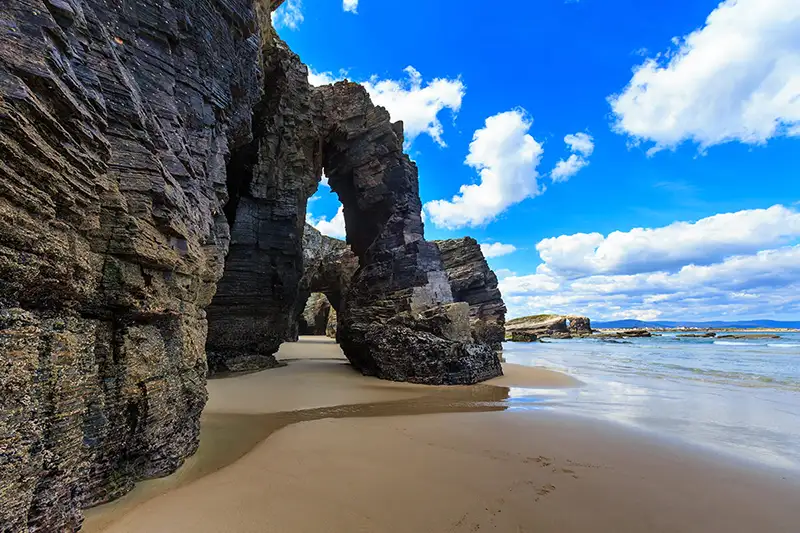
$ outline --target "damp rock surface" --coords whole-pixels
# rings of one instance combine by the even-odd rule
[[[212,299],[228,247],[229,227],[222,210],[227,201],[226,162],[231,152],[252,140],[251,113],[262,92],[260,28],[268,28],[270,3],[244,0],[140,0],[123,4],[109,0],[4,0],[0,5],[0,366],[0,458],[0,514],[0,531],[77,531],[82,521],[81,509],[124,495],[138,480],[171,473],[198,447],[199,417],[206,400],[206,307]]]

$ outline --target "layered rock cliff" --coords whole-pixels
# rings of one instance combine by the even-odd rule
[[[568,339],[574,337],[583,337],[592,335],[591,323],[589,318],[581,316],[569,315],[553,315],[545,314],[518,318],[508,321],[506,328],[512,340],[520,342],[531,342],[543,337],[548,337]]]
[[[321,293],[313,293],[308,299],[305,308],[300,316],[298,331],[299,335],[303,335],[322,336],[326,335],[332,308],[326,296]]]
[[[315,191],[322,172],[320,123],[321,101],[307,81],[308,72],[298,57],[281,41],[276,40],[264,57],[264,97],[254,108],[253,140],[232,153],[227,171],[230,199],[224,210],[231,229],[231,242],[225,265],[225,271],[209,310],[208,361],[212,372],[252,370],[275,366],[274,354],[285,339],[291,326],[303,269],[303,237],[307,200]]]
[[[260,28],[268,32],[270,3],[244,0],[141,0],[122,4],[111,0],[6,0],[0,4],[0,367],[0,509],[2,531],[73,531],[81,525],[81,509],[122,495],[138,480],[173,472],[198,445],[199,417],[206,399],[206,311],[222,271],[230,233],[222,208],[228,200],[226,159],[252,138],[251,113],[262,92],[261,43]]]
[[[429,383],[472,383],[502,372],[493,349],[470,335],[470,304],[455,302],[438,247],[424,240],[416,167],[402,152],[402,124],[390,122],[387,111],[372,105],[364,88],[348,82],[312,89],[301,61],[272,32],[269,15],[278,2],[266,0],[136,0],[5,0],[0,6],[0,367],[0,531],[77,531],[82,509],[121,496],[140,480],[173,472],[197,447],[208,362],[215,371],[264,368],[292,329],[303,294],[314,286],[304,267],[305,207],[324,169],[344,206],[349,246],[339,249],[349,266],[335,271],[350,283],[334,280],[321,264],[318,277],[331,283],[323,291],[339,311],[339,337],[348,359],[364,373],[384,378]]]
[[[469,315],[472,335],[475,342],[487,344],[497,350],[501,350],[505,335],[505,320],[506,308],[499,289],[497,277],[488,265],[477,241],[469,237],[459,239],[434,241],[441,253],[443,262],[455,301],[468,303],[470,307]]]

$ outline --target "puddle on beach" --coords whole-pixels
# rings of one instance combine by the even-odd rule
[[[85,511],[85,519],[82,532],[95,533],[102,531],[138,506],[154,498],[211,474],[237,461],[278,430],[296,423],[334,418],[407,416],[413,415],[502,411],[510,408],[511,388],[491,385],[475,385],[444,388],[432,388],[420,397],[409,399],[327,407],[256,415],[208,413],[202,417],[200,444],[198,452],[187,460],[183,467],[168,477],[140,482],[130,493],[115,501]]]

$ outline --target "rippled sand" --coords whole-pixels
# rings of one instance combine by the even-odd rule
[[[178,473],[167,478],[146,482],[120,501],[88,511],[84,530],[118,532],[429,532],[494,530],[516,532],[620,531],[789,532],[800,522],[800,485],[777,474],[746,469],[707,455],[699,456],[608,425],[536,411],[508,412],[509,387],[550,388],[579,385],[568,376],[547,370],[506,365],[506,377],[475,387],[436,388],[385,382],[360,376],[347,365],[336,345],[324,339],[306,339],[301,343],[285,345],[279,356],[289,364],[284,368],[209,382],[210,401],[204,416],[200,450]]]

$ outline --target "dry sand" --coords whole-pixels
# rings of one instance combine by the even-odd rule
[[[251,375],[209,382],[210,398],[204,421],[200,450],[176,476],[144,483],[121,501],[89,511],[85,530],[114,532],[290,532],[462,532],[488,530],[515,532],[776,532],[797,533],[800,522],[800,485],[776,473],[748,468],[696,450],[668,444],[608,424],[537,411],[506,412],[509,385],[550,388],[577,384],[566,375],[544,370],[506,366],[507,376],[489,386],[434,388],[384,382],[359,376],[343,363],[339,349],[330,342],[305,340],[280,351],[289,366]]]

